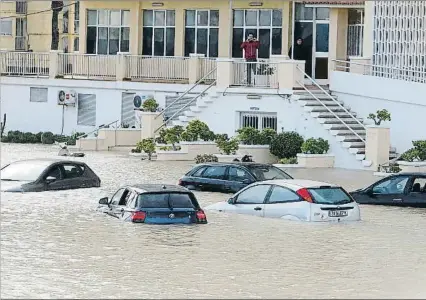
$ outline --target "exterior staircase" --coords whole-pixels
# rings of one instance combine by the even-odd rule
[[[347,149],[350,153],[354,155],[356,160],[361,161],[364,166],[369,166],[371,163],[365,160],[365,147],[366,131],[363,119],[358,117],[356,112],[351,111],[350,107],[346,106],[343,102],[338,100],[336,96],[332,96],[329,90],[325,88],[325,92],[319,89],[309,89],[309,92],[305,90],[295,91],[295,95],[298,102],[306,112],[310,112],[311,116],[314,118],[335,136],[337,141],[341,142],[342,147]],[[397,154],[395,148],[390,148],[390,159],[396,158]],[[333,97],[334,101],[329,97]]]

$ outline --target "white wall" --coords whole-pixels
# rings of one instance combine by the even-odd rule
[[[58,134],[61,132],[62,120],[62,106],[57,105],[58,94],[60,90],[74,90],[78,93],[85,94],[96,94],[96,125],[106,124],[116,120],[121,121],[121,110],[122,92],[134,92],[144,94],[153,94],[160,106],[164,108],[166,95],[176,96],[176,92],[183,92],[187,90],[190,85],[178,84],[158,84],[127,82],[92,81],[87,80],[53,79],[10,77],[1,77],[0,93],[1,105],[1,114],[7,113],[7,121],[5,131],[16,130],[28,132],[50,131]],[[87,132],[96,128],[94,127],[77,125],[77,107],[66,107],[64,114],[64,134],[68,135],[74,131]],[[30,102],[30,87],[48,87],[48,102]],[[196,88],[193,92],[197,92]]]
[[[349,153],[347,149],[343,148],[340,142],[336,141],[336,137],[331,135],[329,131],[322,126],[315,118],[311,117],[309,112],[305,112],[297,101],[283,98],[278,95],[265,95],[260,99],[247,99],[246,95],[228,94],[224,96],[220,93],[219,98],[214,98],[214,102],[209,104],[208,108],[203,109],[199,117],[202,121],[207,123],[211,130],[217,133],[225,133],[231,136],[236,135],[235,131],[239,128],[239,116],[241,112],[266,113],[273,112],[277,112],[278,128],[278,132],[285,131],[295,131],[302,135],[305,139],[313,137],[317,138],[321,137],[329,141],[330,145],[330,153],[335,154],[335,167],[351,169],[362,169],[362,163],[356,160],[354,155]],[[255,110],[250,108],[258,108]]]
[[[391,145],[396,148],[398,153],[402,153],[406,150],[412,147],[412,140],[426,139],[426,84],[356,74],[345,72],[340,72],[336,71],[331,73],[330,88],[334,94],[362,118],[367,118],[370,113],[374,113],[380,109],[387,109],[391,114],[391,122],[382,123],[391,128]]]

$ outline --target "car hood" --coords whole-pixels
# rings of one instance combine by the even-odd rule
[[[2,179],[1,184],[1,191],[4,192],[23,192],[22,185],[27,183],[29,182],[21,181],[3,181]]]

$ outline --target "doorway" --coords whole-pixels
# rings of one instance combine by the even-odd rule
[[[295,52],[294,46],[298,38],[302,38],[303,42],[303,52],[306,60],[305,73],[313,78],[320,84],[328,84],[328,69],[329,47],[329,29],[330,23],[329,19],[330,9],[326,7],[308,7],[301,3],[294,3],[295,7],[294,8],[294,38],[292,46]]]

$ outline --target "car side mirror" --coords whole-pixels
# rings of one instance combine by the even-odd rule
[[[104,197],[99,200],[99,204],[103,205],[107,205],[108,203],[108,199],[109,201],[108,197]]]
[[[229,204],[233,205],[235,202],[234,198],[229,198],[228,200],[228,204]]]
[[[250,184],[251,182],[251,180],[249,179],[244,179],[243,182],[245,184]]]
[[[373,189],[369,189],[367,190],[366,190],[365,194],[369,196],[373,196],[374,194]]]
[[[48,184],[53,182],[57,180],[57,178],[52,176],[48,176],[45,180]]]

